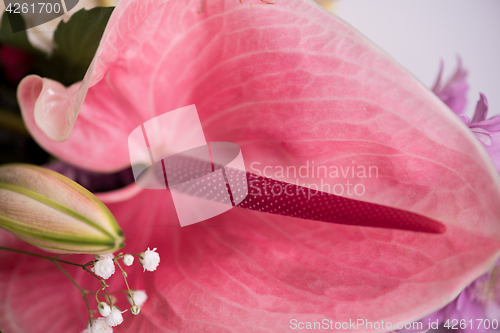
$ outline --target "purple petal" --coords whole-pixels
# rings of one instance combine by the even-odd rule
[[[490,132],[482,128],[478,127],[476,128],[471,128],[471,130],[480,141],[487,146],[491,146],[492,144],[492,138]]]
[[[485,312],[488,318],[500,318],[500,305],[496,303],[489,303],[485,308]]]
[[[442,86],[443,62],[441,61],[439,73],[432,90],[454,113],[458,115],[462,114],[465,108],[467,100],[466,96],[468,89],[468,85],[466,81],[467,77],[467,71],[462,66],[462,61],[460,57],[458,57],[458,63],[456,71],[443,87]]]
[[[469,117],[465,115],[459,115],[460,119],[464,122],[466,126],[470,127],[471,121]]]
[[[477,318],[488,318],[481,304],[474,299],[471,286],[469,286],[453,301],[440,310],[420,320],[420,321],[425,323],[438,321],[441,328],[448,319],[450,325],[455,318],[459,323],[462,319],[469,323],[471,319],[474,323]],[[474,328],[468,327],[465,329],[460,329],[456,332],[463,333],[484,333],[490,331],[482,327],[472,327]]]
[[[397,332],[406,333],[424,333],[428,332],[430,328],[424,326],[424,328],[422,329],[411,329],[399,331]]]
[[[467,298],[466,293],[462,293],[457,297],[456,302],[456,310],[458,311],[462,311],[467,307],[468,297]]]
[[[476,109],[472,120],[472,124],[476,124],[485,120],[486,120],[488,109],[488,101],[486,97],[483,93],[480,93],[480,98],[478,102],[477,103]]]
[[[407,329],[403,329],[397,330],[394,332],[401,333],[425,333],[429,331],[430,329],[429,324],[427,323],[423,323],[422,322],[423,326],[421,329],[417,328],[413,329],[414,328]]]
[[[58,161],[43,166],[61,174],[71,179],[92,192],[105,192],[115,190],[126,186],[132,183],[134,179],[130,168],[114,173],[98,173],[79,168],[62,161]]]
[[[500,132],[500,115],[496,115],[484,121],[482,121],[471,126],[471,127],[476,128],[481,128],[486,130],[490,132]]]

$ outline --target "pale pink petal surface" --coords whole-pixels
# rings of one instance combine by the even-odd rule
[[[58,91],[61,103],[36,107],[38,93],[45,88],[39,78],[26,78],[18,92],[27,126],[42,146],[64,160],[91,170],[112,171],[128,166],[127,137],[132,130],[151,117],[195,103],[208,141],[233,142],[241,146],[249,172],[254,161],[263,166],[301,166],[312,160],[318,165],[334,166],[378,165],[379,177],[355,179],[366,187],[366,193],[357,199],[416,212],[446,224],[447,232],[438,235],[328,224],[235,209],[197,225],[180,229],[168,191],[145,191],[121,203],[112,194],[109,206],[127,235],[127,251],[138,252],[157,246],[162,262],[155,273],[130,270],[130,279],[135,289],[145,289],[149,297],[139,316],[126,318],[116,332],[281,332],[289,330],[291,318],[303,321],[364,319],[391,322],[415,320],[432,312],[456,297],[462,288],[492,265],[500,249],[500,198],[498,174],[480,142],[454,114],[429,91],[352,28],[311,1],[277,0],[273,6],[257,1],[208,1],[204,13],[198,14],[200,1],[142,1],[121,1],[112,16],[94,62],[80,90]],[[10,315],[0,318],[16,331],[43,332],[49,327],[45,309],[26,294],[25,286],[36,273],[33,268],[11,263],[6,277],[10,290],[2,305]],[[51,128],[49,116],[75,95],[69,104],[78,106],[88,84],[90,88],[68,140],[56,143],[45,137],[65,138],[75,119],[74,108],[66,114],[68,122]],[[85,327],[84,310],[58,318],[60,326],[78,332]],[[45,299],[55,307],[65,302],[64,292]],[[38,293],[53,287],[49,280],[38,284]],[[320,184],[321,179],[311,176],[300,183]],[[346,179],[327,178],[322,180],[331,186]],[[70,302],[81,302],[76,290]],[[60,272],[54,271],[51,279],[60,279]]]

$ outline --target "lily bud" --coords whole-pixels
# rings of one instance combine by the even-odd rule
[[[69,179],[54,171],[36,166],[24,164],[12,164],[0,166],[0,227],[10,232],[25,241],[50,252],[61,253],[77,253],[100,254],[115,252],[124,246],[124,235],[112,214],[102,202],[86,189]]]

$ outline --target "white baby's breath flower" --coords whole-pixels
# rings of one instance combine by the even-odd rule
[[[123,318],[122,313],[117,307],[113,306],[111,310],[111,313],[105,318],[106,324],[112,327],[118,326],[119,325],[123,322]]]
[[[134,257],[131,255],[130,254],[126,254],[123,258],[123,262],[126,266],[130,266],[132,265],[134,261]]]
[[[104,279],[108,279],[111,275],[115,273],[115,266],[113,260],[113,254],[106,254],[108,255],[104,255],[100,256],[98,260],[94,263],[94,267],[92,269],[93,272]]]
[[[140,262],[143,266],[144,267],[144,271],[148,270],[149,271],[155,271],[158,266],[160,261],[160,257],[155,248],[152,250],[149,249],[149,246],[148,250],[141,253],[140,258]]]
[[[105,318],[99,318],[93,322],[91,329],[89,328],[88,327],[88,332],[91,333],[112,333],[113,331],[113,329],[105,322]]]
[[[111,309],[109,305],[105,302],[100,302],[98,305],[98,310],[100,314],[104,317],[108,316],[111,312]]]
[[[142,307],[146,301],[148,297],[145,291],[143,290],[133,290],[131,291],[133,299],[136,305],[137,305],[140,307]],[[127,301],[132,305],[134,304],[130,295],[127,295]]]

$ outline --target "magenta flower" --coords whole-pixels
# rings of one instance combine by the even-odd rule
[[[459,116],[483,144],[486,150],[490,156],[498,171],[500,172],[500,114],[487,119],[488,107],[488,102],[486,96],[481,93],[472,120],[468,117],[464,115]]]
[[[447,324],[451,326],[455,325],[456,331],[464,333],[480,333],[493,331],[493,328],[498,328],[498,321],[500,317],[500,262],[497,261],[496,265],[488,272],[484,274],[472,283],[453,301],[442,309],[422,319],[423,322],[434,322],[437,320],[441,326]],[[464,324],[460,329],[460,322]],[[495,319],[497,324],[492,324]]]
[[[376,177],[355,179],[367,189],[360,200],[417,213],[444,224],[446,232],[433,234],[333,224],[263,213],[237,208],[199,224],[181,228],[168,191],[141,190],[134,184],[121,190],[100,194],[122,227],[127,237],[127,253],[156,247],[162,262],[155,273],[129,273],[129,282],[149,295],[139,317],[124,313],[125,323],[115,328],[119,332],[289,332],[291,321],[315,322],[327,319],[338,322],[360,319],[398,323],[416,320],[448,304],[469,282],[486,271],[500,252],[500,180],[485,150],[465,126],[434,95],[357,32],[310,0],[277,1],[272,6],[259,1],[211,0],[200,15],[200,1],[122,0],[114,11],[93,62],[83,82],[67,88],[51,80],[30,76],[20,83],[18,95],[26,125],[38,142],[55,156],[84,169],[111,173],[129,167],[128,134],[150,118],[187,105],[196,104],[207,141],[230,142],[240,145],[249,171],[253,162],[269,167],[306,165],[308,160],[324,166],[377,166],[381,173]],[[77,290],[48,263],[0,252],[0,327],[7,332],[79,332],[86,326],[85,309]],[[346,179],[309,177],[308,184],[333,186]],[[69,270],[88,289],[94,282],[75,270]],[[20,243],[1,233],[0,242],[20,247]],[[122,283],[116,273],[108,281],[115,287]],[[343,331],[364,331],[349,327]]]
[[[432,90],[452,111],[458,115],[462,114],[465,108],[467,100],[466,95],[469,87],[466,80],[467,76],[467,71],[463,68],[461,59],[459,56],[457,68],[454,74],[448,79],[446,83],[443,83],[443,78],[444,64],[441,60],[438,76]]]
[[[437,79],[432,90],[454,113],[458,115],[474,134],[483,144],[485,148],[496,167],[500,171],[500,115],[495,116],[487,119],[488,107],[488,102],[486,96],[481,93],[472,120],[467,115],[463,114],[467,100],[466,94],[468,89],[467,79],[467,71],[463,68],[461,58],[458,58],[458,65],[454,74],[448,80],[443,86],[442,79],[443,70],[444,66],[442,61]]]

